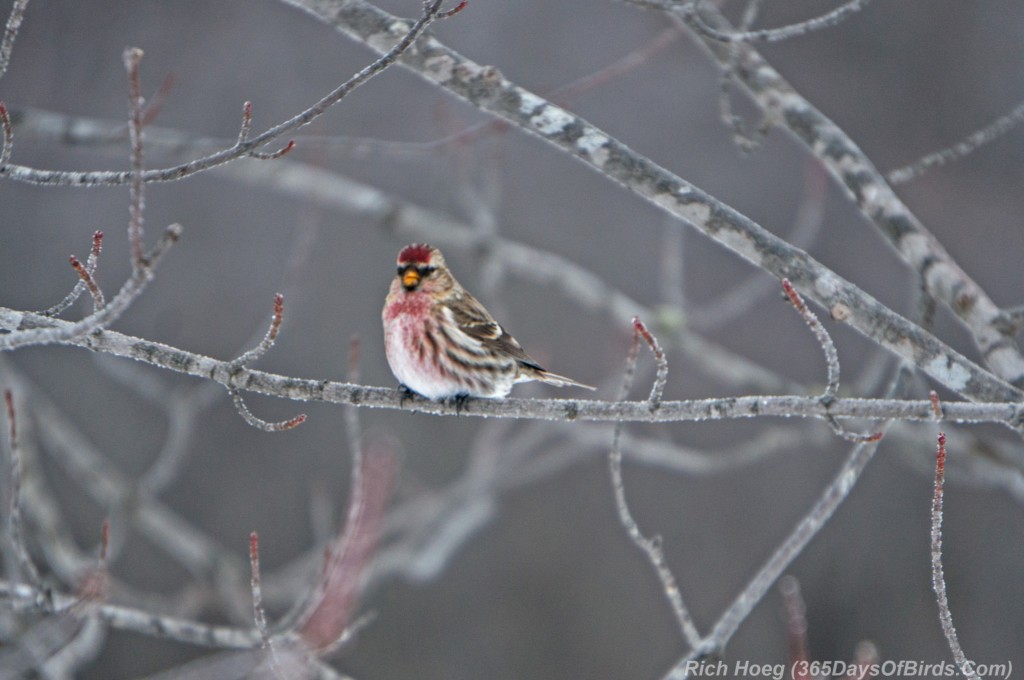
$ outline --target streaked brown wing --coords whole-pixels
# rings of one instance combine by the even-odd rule
[[[516,359],[521,364],[539,370],[545,370],[527,355],[519,343],[497,323],[480,302],[467,292],[463,295],[458,304],[449,306],[454,320],[460,330],[470,337],[479,341],[493,350]]]

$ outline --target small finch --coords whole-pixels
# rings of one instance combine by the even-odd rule
[[[432,400],[472,397],[499,398],[507,396],[514,383],[537,380],[553,385],[595,388],[547,371],[525,353],[521,346],[451,274],[439,250],[426,244],[413,244],[402,249],[397,258],[397,275],[391,284],[382,313],[386,356],[392,371],[403,387]]]

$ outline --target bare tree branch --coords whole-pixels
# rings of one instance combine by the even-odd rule
[[[895,193],[875,166],[846,133],[804,98],[748,43],[723,43],[707,36],[696,26],[693,15],[683,12],[683,20],[692,28],[712,56],[724,67],[733,66],[736,77],[772,121],[782,125],[825,165],[865,215],[892,244],[912,269],[920,275],[928,292],[951,309],[970,331],[986,362],[998,376],[1017,386],[1024,386],[1024,361],[1010,331],[1003,325],[1001,312],[979,285],[971,279]],[[718,30],[728,30],[728,21],[710,3],[701,5],[702,20]],[[798,285],[800,292],[826,307],[831,307]]]
[[[974,672],[961,647],[953,622],[946,593],[946,586],[942,561],[942,543],[943,493],[946,452],[946,434],[940,432],[937,439],[938,444],[936,458],[934,490],[931,517],[931,555],[932,581],[939,610],[940,623],[956,663],[962,674],[970,680],[980,680],[979,676]]]
[[[397,41],[381,50],[381,57],[362,69],[310,107],[291,118],[276,125],[254,137],[246,135],[246,140],[201,158],[173,167],[142,172],[84,172],[45,170],[10,164],[0,165],[0,176],[33,184],[76,186],[118,185],[128,183],[137,173],[141,182],[172,181],[213,168],[245,156],[250,156],[265,145],[310,123],[361,85],[392,65],[434,21],[452,16],[463,7],[464,3],[449,11],[441,11],[442,0],[428,0],[424,5],[423,13],[418,20],[396,32],[388,31],[383,35],[393,36]],[[290,143],[280,150],[260,158],[278,158],[293,147]]]
[[[524,418],[567,421],[677,422],[703,420],[779,416],[925,420],[934,418],[930,400],[909,401],[894,399],[838,399],[825,406],[818,397],[778,396],[733,397],[679,401],[662,401],[657,409],[652,410],[649,402],[610,402],[569,399],[468,399],[457,412],[454,405],[413,397],[402,397],[398,390],[322,380],[300,379],[248,369],[233,369],[230,361],[222,361],[162,344],[106,330],[70,340],[69,344],[136,360],[177,372],[211,380],[231,388],[294,400],[349,404],[372,408],[400,409],[433,414]],[[950,422],[994,422],[1018,429],[1024,422],[1024,402],[944,402],[944,418]],[[55,329],[74,336],[64,329],[75,324],[26,312],[18,312],[0,307],[0,328]]]
[[[622,451],[620,441],[623,423],[619,422],[614,427],[611,449],[608,455],[609,468],[619,519],[633,543],[644,553],[660,580],[663,592],[671,607],[684,638],[692,649],[701,644],[701,636],[683,599],[676,580],[665,559],[661,538],[657,536],[649,538],[644,536],[632,514],[627,501],[622,472]],[[653,406],[658,405],[667,370],[664,355],[654,337],[638,319],[634,321],[634,332],[628,356],[619,399],[625,399],[630,391],[635,375],[641,337],[646,341],[659,363],[659,374],[651,393],[649,401]]]
[[[12,8],[7,20],[2,40],[0,43],[0,79],[4,76],[8,68],[13,50],[14,44],[24,16],[24,13],[29,3],[29,0],[14,0],[12,4]],[[0,162],[1,166],[5,162]]]
[[[927,155],[911,164],[891,171],[886,176],[889,182],[895,185],[905,183],[920,177],[929,170],[963,158],[979,148],[996,140],[1024,123],[1024,102],[1020,102],[1011,112],[997,119],[988,125],[974,132],[955,144]]]

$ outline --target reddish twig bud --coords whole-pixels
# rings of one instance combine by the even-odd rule
[[[933,589],[936,595],[940,624],[955,661],[965,677],[975,680],[979,678],[959,643],[948,602],[942,562],[943,493],[946,452],[946,434],[940,432],[937,438],[936,469],[931,518],[931,558]]]
[[[807,305],[799,293],[787,278],[783,278],[781,284],[785,294],[814,334],[825,355],[827,367],[827,383],[821,399],[826,408],[837,396],[839,387],[840,369],[838,354],[833,340],[823,325],[814,313]],[[825,419],[835,434],[849,441],[857,443],[869,443],[879,441],[882,437],[884,432],[878,431],[868,434],[852,432],[843,427],[832,415],[826,415]]]
[[[468,4],[468,0],[461,0],[461,2],[453,8],[444,12],[438,12],[436,16],[439,19],[444,19],[451,18],[465,9]]]
[[[659,403],[663,394],[665,385],[667,381],[668,367],[666,355],[655,337],[642,321],[637,317],[633,317],[634,343],[640,338],[644,340],[651,350],[657,364],[657,373],[649,398],[650,402],[655,405]]]
[[[251,592],[253,608],[254,623],[260,635],[263,648],[270,647],[270,637],[262,597],[260,573],[259,542],[258,532],[252,531],[249,538],[249,553],[251,573]]]

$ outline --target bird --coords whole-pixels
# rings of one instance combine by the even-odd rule
[[[414,243],[403,248],[397,256],[397,274],[391,283],[382,312],[386,358],[394,375],[404,389],[434,401],[456,400],[460,404],[469,397],[502,398],[507,396],[516,382],[539,381],[552,385],[578,387],[591,390],[596,388],[546,370],[525,352],[519,342],[500,325],[480,302],[457,281],[447,266],[440,250],[426,243]]]

